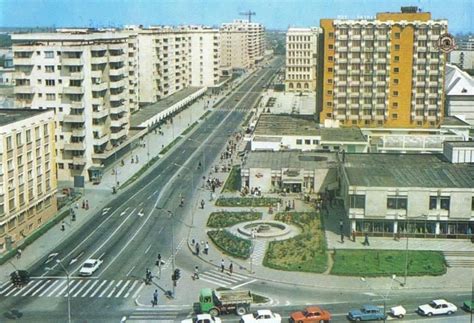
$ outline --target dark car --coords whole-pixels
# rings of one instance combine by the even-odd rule
[[[358,321],[379,320],[386,319],[386,315],[378,306],[372,305],[364,305],[359,309],[354,309],[350,310],[347,316],[349,320],[354,321]]]
[[[470,312],[474,313],[474,301],[472,300],[466,300],[465,302],[464,300],[463,306],[462,308],[467,311]]]
[[[22,270],[18,270],[13,272],[10,274],[10,279],[13,285],[17,287],[21,287],[27,285],[30,281],[30,277],[28,271]]]

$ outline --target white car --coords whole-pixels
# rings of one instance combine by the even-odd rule
[[[193,318],[182,320],[181,323],[221,323],[221,319],[216,317],[216,318],[213,317],[209,314],[200,314],[195,318]]]
[[[403,306],[399,305],[399,306],[392,307],[390,310],[390,315],[394,317],[400,318],[400,319],[404,317],[406,314],[406,310]]]
[[[102,264],[103,260],[97,259],[87,259],[84,263],[79,272],[79,275],[82,276],[91,276],[100,266]]]
[[[430,316],[434,315],[438,315],[445,314],[450,315],[457,311],[457,307],[454,304],[450,303],[443,299],[438,299],[430,302],[429,304],[425,304],[418,307],[418,312],[422,315]]]
[[[281,317],[278,313],[273,313],[269,310],[258,310],[256,313],[243,315],[241,318],[240,322],[243,323],[254,323],[252,322],[259,323],[281,323]]]

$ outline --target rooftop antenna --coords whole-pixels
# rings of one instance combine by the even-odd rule
[[[251,21],[251,16],[256,15],[256,13],[251,11],[250,9],[249,11],[245,12],[240,12],[239,15],[248,16],[249,24]]]

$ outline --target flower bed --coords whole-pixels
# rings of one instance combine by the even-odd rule
[[[324,231],[321,224],[319,214],[315,213],[286,212],[284,213],[278,213],[274,219],[289,224],[293,224],[299,226],[302,230],[301,234],[291,239],[280,241],[273,241],[269,243],[263,263],[266,267],[282,270],[323,273],[327,268],[327,260],[326,245],[324,237]]]
[[[242,197],[244,198],[236,197],[219,197],[215,204],[216,206],[231,207],[263,207],[276,206],[278,202],[282,202],[280,198],[266,197]]]
[[[207,222],[207,226],[213,228],[220,228],[227,227],[243,222],[258,220],[262,218],[262,213],[258,212],[245,212],[247,211],[239,212],[232,212],[222,211],[220,212],[215,212],[211,213]]]
[[[216,230],[208,231],[207,233],[212,242],[224,253],[237,258],[246,259],[250,256],[251,244],[250,240],[240,238],[225,230]]]
[[[223,188],[223,192],[233,192],[240,191],[241,187],[241,171],[240,166],[233,166],[227,179]]]

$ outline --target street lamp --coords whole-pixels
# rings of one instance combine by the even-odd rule
[[[381,294],[380,294],[375,290],[372,287],[368,282],[365,277],[360,277],[361,281],[365,282],[369,288],[371,290],[378,296],[382,298],[383,300],[383,308],[384,322],[386,322],[386,302],[390,293],[392,289],[393,283],[396,278],[396,276],[394,273],[391,277],[391,283],[389,288],[385,296]]]
[[[165,211],[169,214],[172,221],[171,226],[172,239],[171,240],[171,251],[172,271],[174,274],[175,270],[175,262],[174,243],[174,213],[171,211],[167,209],[157,207],[156,209]],[[172,289],[173,297],[175,297],[175,285],[173,281],[172,285]],[[161,271],[160,274],[161,276]]]
[[[70,275],[69,271],[65,268],[60,259],[56,259],[56,263],[60,265],[61,269],[62,268],[66,275],[67,281],[67,297],[68,315],[68,322],[70,323],[71,321],[71,313],[70,294]]]

